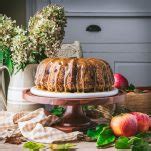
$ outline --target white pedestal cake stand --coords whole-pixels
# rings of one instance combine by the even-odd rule
[[[36,103],[46,104],[57,105],[66,106],[66,110],[63,117],[62,117],[61,121],[54,126],[56,128],[66,132],[77,131],[84,131],[89,128],[93,126],[94,126],[95,123],[93,122],[87,117],[86,116],[82,109],[82,105],[103,105],[114,104],[125,100],[125,95],[123,92],[116,90],[118,89],[113,89],[112,91],[106,92],[86,93],[54,93],[43,90],[39,90],[34,87],[30,89],[24,91],[23,96],[25,100]]]

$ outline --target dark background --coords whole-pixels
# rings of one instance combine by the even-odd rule
[[[26,0],[0,0],[0,12],[1,14],[5,14],[9,17],[10,17],[15,20],[16,20],[18,25],[22,25],[25,26],[26,24]]]

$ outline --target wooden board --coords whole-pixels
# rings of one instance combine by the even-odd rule
[[[77,147],[76,151],[115,151],[117,150],[113,147],[105,149],[100,149],[100,150],[96,148],[96,143],[94,142],[79,142],[74,144],[78,145],[77,146],[76,149]],[[22,145],[17,145],[7,144],[9,143],[5,144],[2,142],[0,142],[0,151],[13,151],[11,150],[16,151],[22,151]],[[50,149],[46,149],[46,151],[50,151]]]

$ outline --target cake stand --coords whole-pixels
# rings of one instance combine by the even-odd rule
[[[57,124],[52,127],[54,127],[65,132],[80,131],[85,131],[89,128],[97,124],[93,122],[85,115],[85,114],[82,109],[82,105],[102,105],[115,104],[121,102],[123,102],[125,99],[125,93],[121,91],[117,92],[119,93],[113,96],[99,97],[92,96],[79,98],[81,97],[78,96],[78,97],[67,98],[59,96],[59,98],[56,94],[56,97],[41,96],[31,93],[30,89],[28,89],[24,91],[23,96],[24,99],[31,102],[43,104],[57,105],[66,106],[66,110],[62,118]],[[73,96],[76,96],[76,93],[73,93]]]

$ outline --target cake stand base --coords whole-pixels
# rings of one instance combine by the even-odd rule
[[[86,116],[82,109],[82,106],[85,105],[104,105],[115,104],[121,102],[123,102],[125,99],[125,93],[121,92],[121,91],[117,94],[113,96],[103,97],[94,97],[96,96],[89,98],[65,98],[57,97],[57,94],[56,97],[47,97],[35,95],[30,92],[30,89],[23,91],[23,98],[28,101],[36,103],[45,104],[56,105],[65,106],[66,108],[64,115],[61,120],[60,120],[52,126],[54,127],[65,132],[80,131],[85,131],[90,128],[94,127],[96,124],[87,117]],[[74,95],[76,95],[75,93]],[[94,94],[95,96],[95,93]]]
[[[91,128],[95,126],[96,124],[97,123],[93,122],[87,117],[86,116],[82,109],[82,106],[78,105],[73,105],[75,106],[67,106],[64,115],[59,123],[56,123],[58,124],[52,127],[54,127],[65,132],[80,131],[85,131],[89,128]]]

